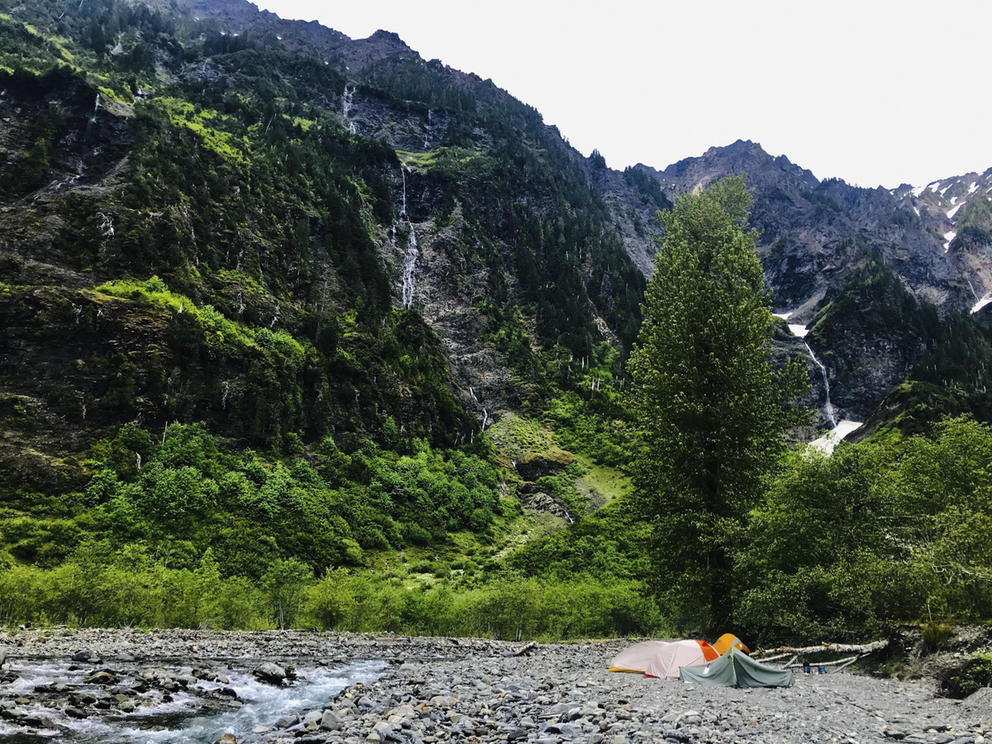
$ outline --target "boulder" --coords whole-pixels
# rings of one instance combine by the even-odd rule
[[[287,673],[285,669],[274,663],[270,662],[264,662],[255,669],[253,673],[255,677],[261,681],[276,685],[282,685],[287,677]]]
[[[557,447],[552,447],[540,452],[526,452],[516,464],[517,471],[525,480],[535,481],[540,477],[559,474],[575,461],[574,455]]]

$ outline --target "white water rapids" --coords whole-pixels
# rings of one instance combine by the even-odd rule
[[[19,743],[139,744],[211,744],[224,733],[233,733],[239,740],[257,730],[268,728],[280,719],[327,707],[339,693],[351,684],[375,682],[388,666],[385,662],[366,661],[335,668],[306,667],[298,670],[298,681],[291,686],[280,687],[259,682],[247,670],[223,669],[229,681],[225,684],[201,680],[196,683],[197,694],[230,686],[244,703],[240,707],[222,712],[203,713],[203,697],[183,691],[173,692],[171,702],[163,702],[151,692],[141,695],[142,704],[130,713],[103,716],[93,715],[80,719],[70,717],[57,707],[47,707],[38,702],[24,706],[50,722],[50,727],[27,731],[0,719],[0,741],[15,741]],[[10,694],[29,694],[36,686],[67,682],[77,685],[81,676],[93,670],[76,671],[68,661],[10,661],[6,667],[18,671],[18,678],[4,690]],[[80,685],[77,689],[84,690],[88,686]]]

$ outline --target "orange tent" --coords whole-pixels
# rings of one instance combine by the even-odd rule
[[[724,655],[730,648],[735,648],[747,654],[751,654],[749,648],[737,637],[730,633],[724,633],[712,646],[720,656]]]

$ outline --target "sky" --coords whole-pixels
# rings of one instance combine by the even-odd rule
[[[641,162],[658,168],[741,138],[757,141],[772,155],[784,154],[820,178],[837,177],[862,187],[914,185],[992,167],[992,3],[988,0],[833,0],[829,2],[762,0],[598,0],[502,0],[498,3],[467,0],[252,0],[285,18],[316,20],[353,38],[364,38],[381,28],[395,32],[422,56],[489,79],[536,109],[585,155],[597,148],[614,169]]]

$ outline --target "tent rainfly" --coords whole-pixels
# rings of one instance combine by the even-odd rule
[[[665,641],[646,641],[634,645],[624,650],[614,658],[609,669],[610,672],[627,672],[643,674],[660,649],[669,644]]]
[[[696,683],[702,685],[716,685],[740,687],[789,687],[795,682],[792,670],[781,670],[761,664],[732,646],[728,652],[711,662],[693,666],[683,666],[680,671],[681,681]]]
[[[719,655],[725,654],[732,647],[749,654],[751,650],[737,637],[731,633],[725,633],[712,645]]]
[[[654,658],[648,665],[644,673],[646,677],[663,678],[678,680],[680,675],[680,669],[685,666],[699,664],[716,660],[719,656],[708,642],[697,640],[683,640],[670,643],[658,650]]]

